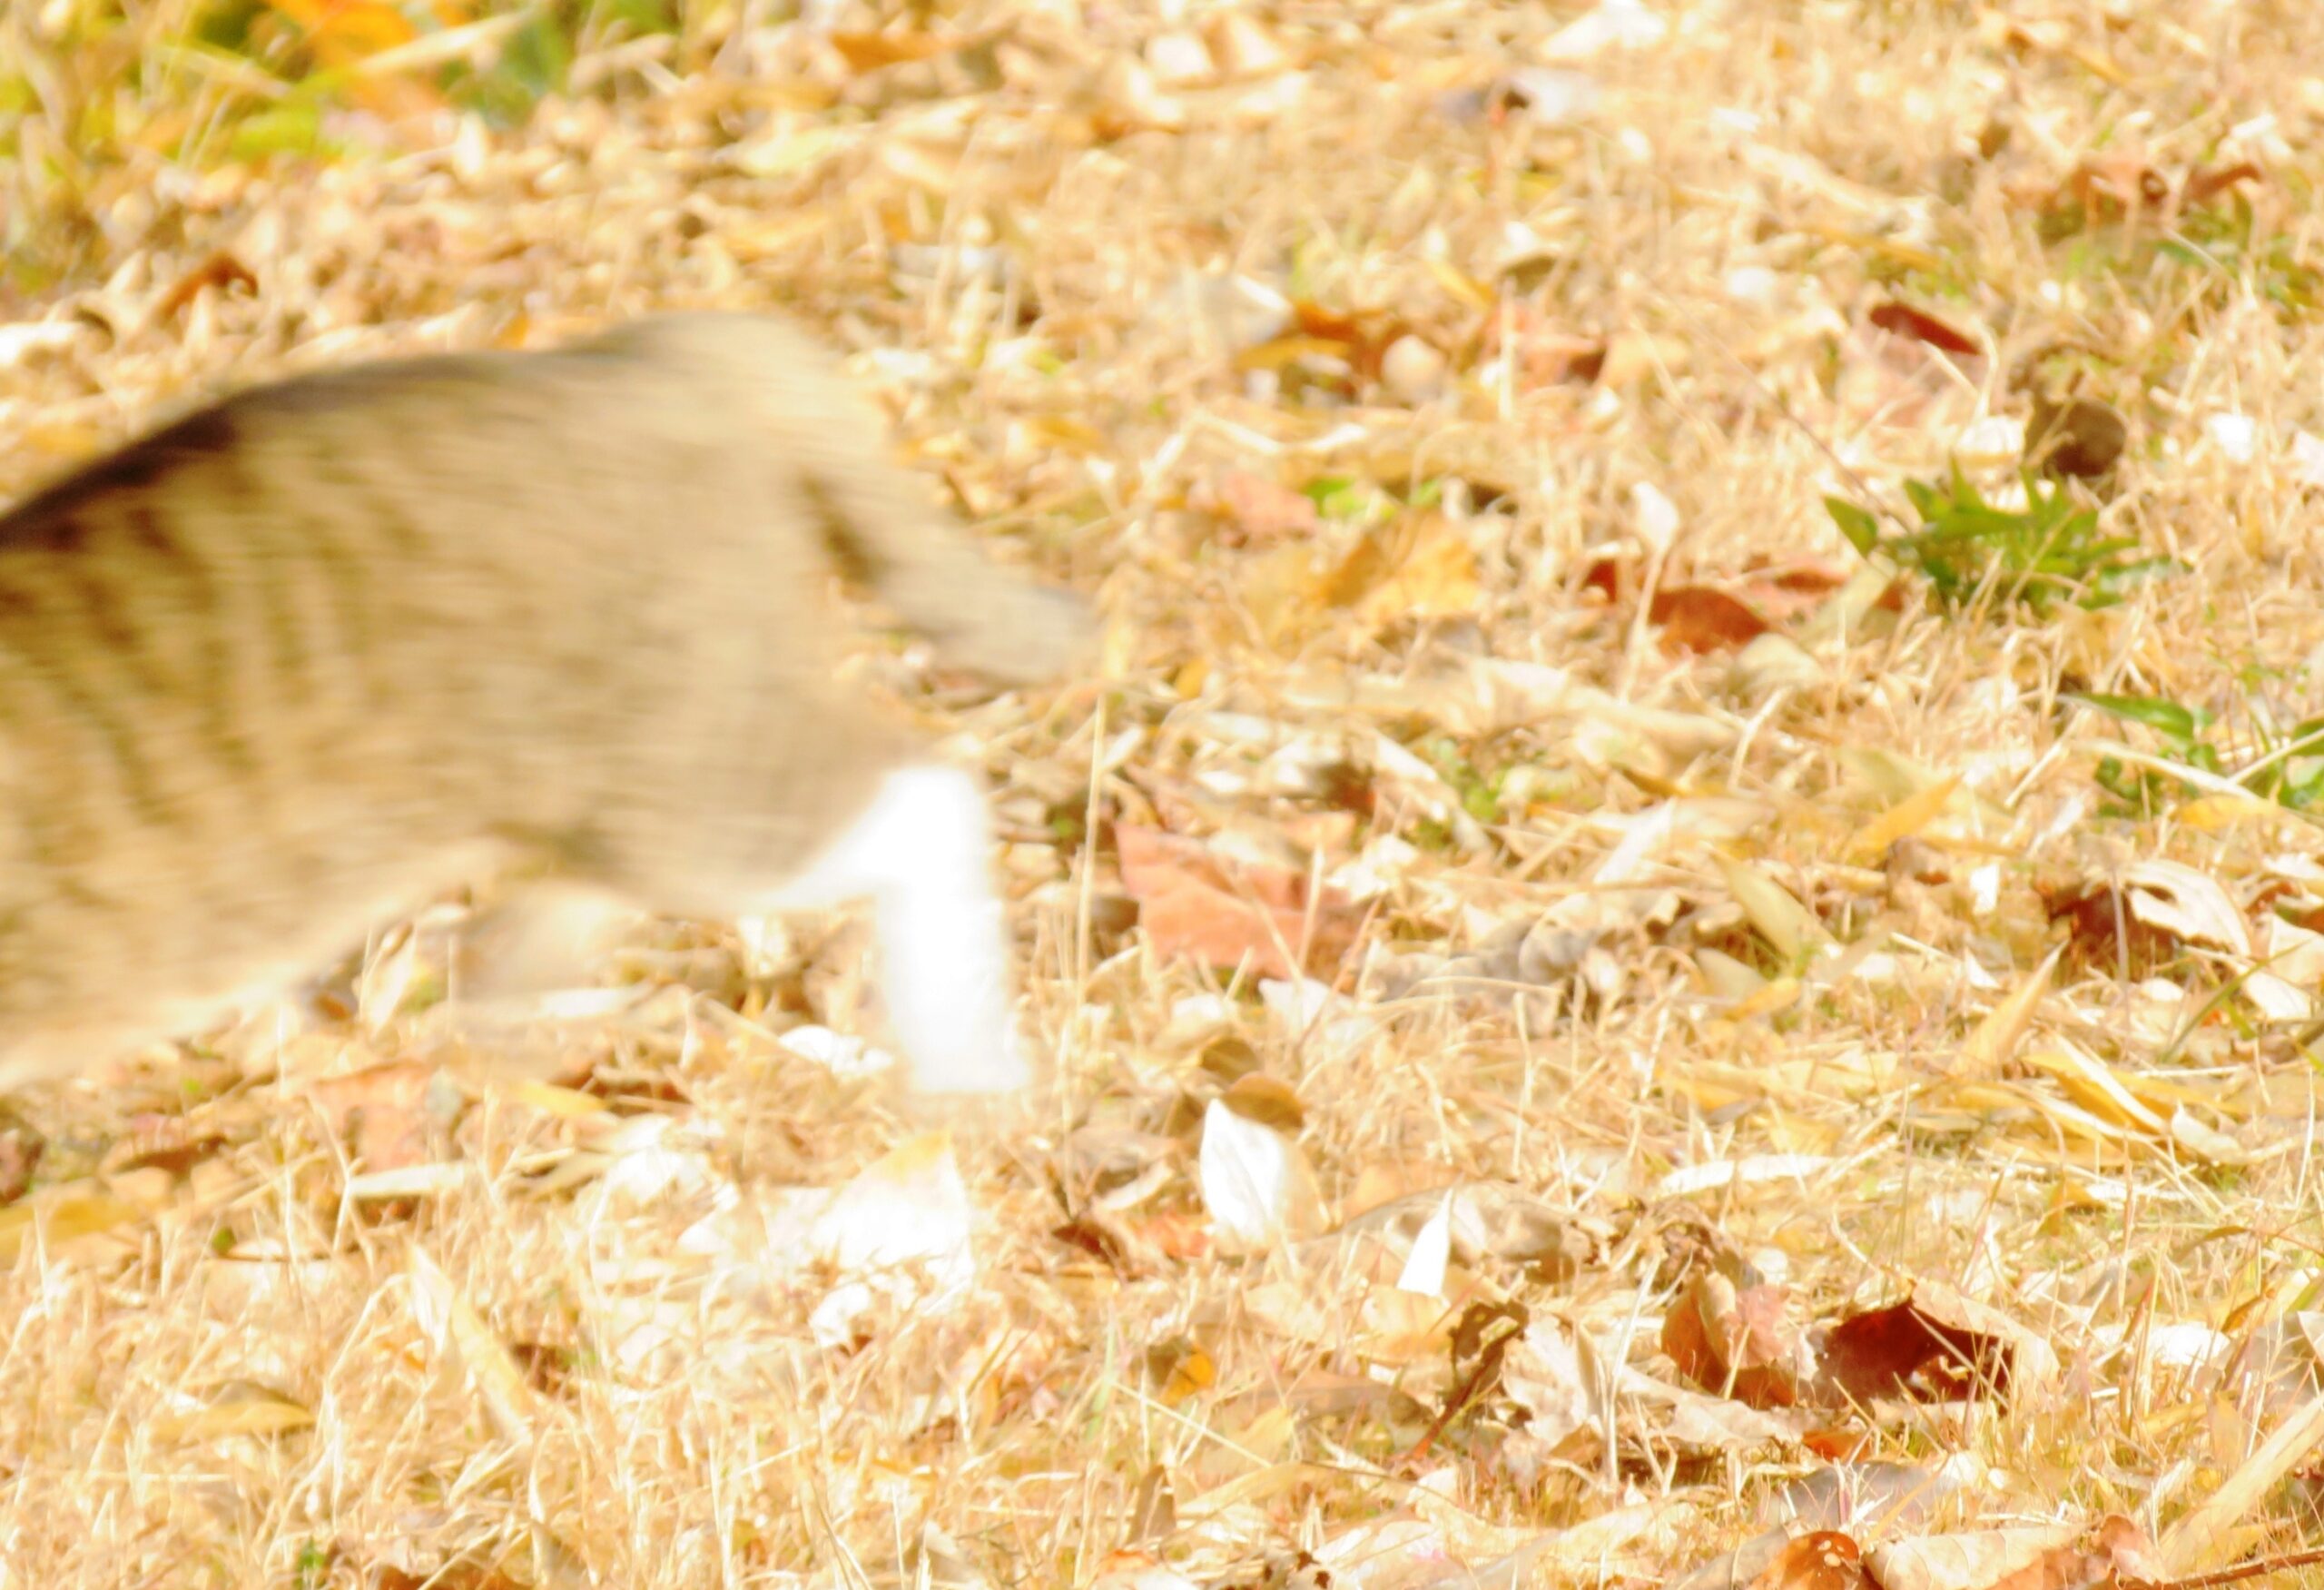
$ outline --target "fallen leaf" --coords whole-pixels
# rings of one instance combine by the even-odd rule
[[[2112,1590],[2132,1582],[2166,1580],[2142,1528],[2126,1516],[2110,1514],[2087,1529],[2068,1526],[1992,1530],[1890,1543],[1870,1553],[1870,1566],[1883,1590]]]
[[[464,1558],[434,1565],[423,1571],[386,1564],[374,1568],[367,1582],[379,1590],[530,1590],[532,1580],[513,1577],[493,1565]]]
[[[230,252],[222,250],[212,252],[192,269],[181,275],[163,294],[154,308],[153,318],[157,322],[179,315],[203,290],[213,288],[223,293],[236,289],[254,293],[260,285],[254,273]]]
[[[2207,204],[2220,194],[2245,182],[2262,182],[2266,174],[2256,163],[2246,160],[2221,167],[2195,167],[2182,180],[2177,194],[2178,207],[2182,210]]]
[[[1927,785],[1896,803],[1850,837],[1848,853],[1860,858],[1879,856],[1899,840],[1915,836],[1945,810],[1962,783],[1957,774]]]
[[[1736,1590],[1753,1582],[1790,1543],[1787,1532],[1779,1528],[1762,1533],[1735,1548],[1699,1563],[1667,1583],[1666,1590]]]
[[[1362,913],[1329,885],[1311,900],[1306,874],[1225,858],[1199,841],[1155,829],[1118,824],[1115,833],[1125,891],[1138,903],[1140,924],[1156,954],[1187,957],[1228,972],[1247,964],[1263,975],[1287,979],[1305,972],[1329,977],[1353,945]]]
[[[2141,1575],[2154,1578],[2191,1574],[2217,1565],[2234,1548],[2234,1526],[2248,1520],[2289,1473],[2310,1459],[2319,1443],[2324,1443],[2324,1396],[2308,1401],[2282,1421],[2217,1488],[2182,1516],[2165,1532],[2158,1551],[2166,1573]]]
[[[1395,1283],[1397,1289],[1423,1297],[1443,1299],[1452,1248],[1452,1200],[1446,1197],[1416,1233]]]
[[[2151,857],[2132,864],[2122,874],[2125,902],[2134,920],[2180,939],[2248,959],[2253,953],[2249,925],[2240,909],[2217,880],[2188,864]]]
[[[1849,1536],[1833,1531],[1814,1531],[1789,1541],[1749,1583],[1747,1590],[1893,1590],[1877,1585],[1866,1571],[1859,1545]]]
[[[2176,953],[2173,936],[2138,919],[2128,908],[2125,894],[2102,878],[2037,879],[2034,887],[2050,920],[2068,924],[2071,943],[2084,961],[2112,972],[2119,968],[2134,979],[2148,975]]]
[[[435,1160],[433,1121],[427,1108],[428,1091],[437,1074],[435,1068],[415,1062],[397,1062],[308,1083],[302,1092],[327,1119],[336,1135],[348,1145],[351,1160],[365,1171],[383,1171],[423,1165]]]
[[[1246,1118],[1215,1099],[1206,1108],[1198,1158],[1198,1182],[1205,1207],[1222,1236],[1237,1248],[1257,1250],[1278,1247],[1287,1235],[1311,1235],[1320,1225],[1315,1179],[1297,1143],[1274,1129]]]
[[[1798,963],[1810,951],[1829,947],[1834,942],[1822,923],[1784,887],[1756,864],[1723,856],[1714,858],[1730,892],[1753,925],[1786,962]]]
[[[146,1211],[137,1204],[111,1195],[80,1190],[95,1183],[83,1182],[48,1190],[0,1210],[0,1264],[12,1264],[37,1227],[45,1244],[59,1245],[84,1237],[99,1235],[143,1219]]]
[[[2024,449],[2027,460],[2047,474],[2089,479],[2101,479],[2112,469],[2127,445],[2127,426],[2117,411],[2094,400],[2079,397],[2060,404],[2047,396],[2037,398],[2026,431]]]
[[[231,1436],[272,1436],[306,1428],[315,1424],[314,1412],[294,1399],[273,1389],[247,1381],[234,1381],[210,1393],[199,1407],[190,1412],[157,1414],[149,1423],[150,1433],[160,1442],[211,1440]]]
[[[1275,1131],[1295,1134],[1305,1124],[1305,1111],[1295,1090],[1278,1080],[1256,1072],[1236,1078],[1222,1097],[1222,1102],[1237,1115]]]
[[[1849,1530],[1876,1526],[1885,1533],[1921,1526],[1964,1488],[1954,1458],[1930,1466],[1888,1461],[1852,1461],[1837,1463],[1783,1484],[1771,1497],[1767,1514],[1813,1528]],[[1871,1439],[1864,1431],[1844,1432],[1851,1448],[1869,1446]],[[1974,1470],[1982,1467],[1973,1455],[1962,1454],[1959,1467]]]
[[[1817,1378],[1833,1389],[1858,1401],[1886,1397],[1922,1400],[1954,1400],[2004,1397],[2053,1380],[2059,1364],[2052,1348],[1996,1310],[1937,1282],[1922,1280],[1905,1302],[1854,1315],[1834,1326],[1825,1343]]]
[[[496,1331],[478,1316],[439,1267],[416,1243],[409,1251],[409,1269],[415,1310],[439,1351],[458,1360],[468,1371],[469,1382],[499,1438],[520,1445],[529,1442],[538,1419],[537,1399],[525,1375]]]
[[[1805,1346],[1795,1325],[1787,1317],[1789,1294],[1781,1287],[1760,1285],[1739,1289],[1728,1277],[1713,1269],[1697,1273],[1665,1316],[1659,1344],[1684,1375],[1704,1388],[1758,1409],[1796,1406],[1809,1366]]]
[[[1141,1477],[1134,1496],[1123,1538],[1133,1543],[1161,1539],[1175,1533],[1177,1526],[1175,1493],[1167,1467],[1157,1462]],[[1141,1580],[1137,1590],[1163,1590],[1159,1582]],[[1185,1581],[1185,1590],[1196,1590],[1191,1581]]]
[[[1482,597],[1474,549],[1457,524],[1442,514],[1412,515],[1398,533],[1384,572],[1352,607],[1355,616],[1378,627],[1408,619],[1467,616],[1478,612]]]
[[[2035,971],[1987,1012],[1963,1045],[1958,1060],[1950,1070],[1953,1075],[1967,1078],[1988,1078],[1998,1075],[2020,1046],[2043,998],[2046,995],[2063,950],[2053,950]]]
[[[1892,300],[1873,309],[1867,317],[1871,324],[1892,334],[1917,341],[1948,354],[1965,357],[1983,357],[1985,350],[1978,341],[1933,314],[1899,301]]]
[[[842,1187],[813,1223],[808,1245],[844,1275],[860,1275],[924,1264],[944,1271],[973,1267],[970,1249],[973,1212],[948,1131],[935,1131],[909,1139],[866,1167]]]
[[[1738,648],[1770,630],[1769,623],[1741,600],[1722,590],[1709,586],[1669,586],[1657,589],[1649,604],[1649,621],[1660,627],[1664,647],[1701,654]]]
[[[879,32],[834,30],[824,35],[852,73],[864,74],[896,64],[923,61],[953,53],[977,42],[976,35],[960,36],[939,35],[908,27]]]
[[[2016,1575],[2045,1561],[2056,1550],[2071,1547],[2081,1530],[2071,1524],[2018,1526],[1911,1538],[1876,1546],[1869,1555],[1871,1566],[1883,1590],[1991,1590],[2003,1584],[2014,1584]]]
[[[1598,1446],[1608,1409],[1595,1370],[1595,1357],[1578,1330],[1565,1320],[1548,1318],[1527,1321],[1519,1317],[1516,1335],[1493,1338],[1506,1362],[1499,1358],[1490,1367],[1510,1401],[1526,1413],[1528,1430],[1553,1451],[1572,1452],[1586,1437],[1588,1446]]]
[[[1196,504],[1216,513],[1235,534],[1220,538],[1227,546],[1263,545],[1314,533],[1320,525],[1320,514],[1314,499],[1276,480],[1243,470],[1229,470],[1217,478],[1206,496],[1197,498]]]

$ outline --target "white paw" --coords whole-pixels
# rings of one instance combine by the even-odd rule
[[[1031,1085],[1036,1074],[1027,1046],[1014,1031],[1004,1031],[996,1041],[952,1046],[913,1057],[911,1067],[914,1090],[922,1093],[944,1095],[980,1095],[1014,1092]]]

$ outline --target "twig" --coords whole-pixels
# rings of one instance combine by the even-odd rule
[[[2117,1582],[2120,1590],[2202,1590],[2324,1563],[2324,1548],[2308,1548],[2258,1559],[2205,1574],[2165,1579],[2121,1578]]]

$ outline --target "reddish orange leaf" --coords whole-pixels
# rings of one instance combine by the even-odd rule
[[[1665,647],[1699,653],[1738,648],[1769,630],[1770,625],[1746,603],[1715,588],[1703,586],[1664,587],[1654,594],[1648,615],[1650,622],[1661,627]]]
[[[1787,1317],[1787,1296],[1782,1288],[1762,1285],[1738,1290],[1726,1277],[1714,1271],[1699,1275],[1665,1318],[1660,1344],[1684,1374],[1704,1388],[1758,1408],[1794,1406],[1800,1398],[1799,1369],[1804,1360],[1797,1331]]]
[[[1327,890],[1310,905],[1307,877],[1298,872],[1225,860],[1196,840],[1148,828],[1122,825],[1115,829],[1124,888],[1139,904],[1141,925],[1157,955],[1188,957],[1226,971],[1248,963],[1262,974],[1283,979],[1305,971],[1329,975],[1353,945],[1361,913],[1336,891]]]
[[[1747,1590],[1873,1590],[1874,1583],[1863,1565],[1860,1546],[1850,1536],[1832,1531],[1817,1531],[1804,1535],[1787,1543],[1770,1564],[1750,1581]]]
[[[1246,471],[1230,469],[1213,483],[1207,502],[1196,502],[1216,513],[1234,534],[1219,538],[1227,545],[1265,544],[1313,532],[1320,524],[1320,515],[1312,499],[1275,480]]]
[[[222,292],[238,288],[254,293],[260,286],[254,274],[231,253],[222,250],[214,252],[172,285],[156,305],[156,319],[172,318],[191,304],[204,288],[215,287]]]
[[[305,1091],[350,1146],[351,1156],[361,1169],[373,1171],[408,1167],[432,1160],[430,1123],[426,1109],[426,1093],[434,1072],[428,1066],[407,1062],[374,1066],[358,1072],[315,1081]]]
[[[1872,324],[1886,331],[1929,345],[1950,355],[1976,357],[1984,351],[1975,341],[1935,316],[1900,301],[1891,301],[1874,309],[1868,317]]]

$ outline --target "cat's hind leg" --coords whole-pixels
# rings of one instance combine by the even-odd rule
[[[992,833],[986,796],[976,780],[965,771],[933,764],[906,764],[882,776],[868,806],[795,876],[750,904],[754,913],[822,908],[865,897],[872,901],[883,1002],[921,1091],[939,1093],[994,1093],[1016,1089],[1031,1081],[1031,1069],[1011,1026],[1007,926],[991,875]]]

